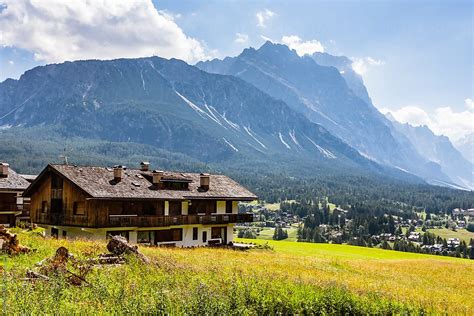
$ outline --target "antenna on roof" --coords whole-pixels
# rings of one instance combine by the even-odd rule
[[[68,157],[67,153],[72,151],[72,149],[68,151],[66,150],[68,149],[64,148],[64,154],[63,154],[58,157],[64,160],[64,164],[67,165],[68,165]]]

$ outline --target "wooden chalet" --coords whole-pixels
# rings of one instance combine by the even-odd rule
[[[21,215],[26,215],[25,219],[28,220],[29,217],[26,209],[27,203],[25,203],[22,194],[29,185],[30,183],[20,175],[10,168],[8,163],[0,162],[0,224],[7,226],[15,226],[17,221]]]
[[[24,196],[31,197],[31,221],[47,229],[47,235],[70,238],[80,237],[98,239],[105,239],[109,236],[119,234],[125,236],[130,242],[156,245],[195,246],[206,245],[210,243],[228,243],[233,240],[233,223],[252,222],[253,214],[238,214],[238,202],[256,200],[256,196],[227,176],[192,173],[150,171],[148,163],[142,163],[140,169],[130,169],[120,166],[112,168],[84,166],[56,165],[52,164],[47,166],[25,192]]]

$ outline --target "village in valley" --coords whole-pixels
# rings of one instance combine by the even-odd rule
[[[350,210],[343,209],[329,202],[324,198],[319,203],[319,208],[326,219],[318,227],[316,239],[304,235],[305,222],[309,222],[313,215],[299,217],[296,210],[299,203],[295,201],[285,201],[281,203],[267,203],[261,202],[243,203],[240,208],[255,215],[252,223],[237,224],[236,229],[239,237],[251,239],[264,239],[334,243],[345,243],[359,246],[376,247],[401,251],[470,258],[474,258],[474,228],[474,209],[465,209],[456,208],[447,214],[428,214],[424,212],[418,212],[416,218],[398,218],[386,216],[391,224],[386,226],[382,225],[375,232],[362,234],[354,234],[354,221],[350,215]]]

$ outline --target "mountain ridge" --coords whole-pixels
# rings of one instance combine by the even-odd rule
[[[223,60],[216,59],[195,64],[205,71],[236,76],[255,85],[256,87],[277,99],[283,100],[296,111],[300,112],[313,122],[320,124],[353,147],[365,156],[381,164],[387,165],[407,171],[427,179],[434,179],[450,183],[450,178],[442,173],[440,166],[422,157],[404,136],[400,134],[392,127],[390,122],[371,103],[367,103],[351,89],[337,67],[328,64],[336,62],[340,65],[340,59],[336,58],[329,59],[325,57],[325,66],[317,64],[314,57],[307,55],[301,57],[284,45],[267,42],[258,49],[248,48],[236,57],[228,57]],[[352,87],[359,78],[354,73]],[[344,66],[348,69],[347,59]],[[367,93],[365,99],[370,100]],[[360,82],[359,87],[364,85]]]
[[[275,99],[245,81],[232,76],[209,74],[180,60],[152,57],[146,58],[103,61],[94,60],[71,62],[37,67],[27,72],[17,81],[10,81],[0,84],[0,113],[6,113],[1,116],[0,124],[6,131],[10,128],[37,128],[55,126],[62,137],[77,137],[115,142],[130,142],[149,145],[165,150],[184,154],[204,162],[214,163],[239,158],[286,160],[299,159],[308,167],[356,170],[371,170],[370,172],[395,174],[402,177],[412,177],[393,170],[389,170],[369,160],[321,126],[311,122],[287,106],[283,101]]]

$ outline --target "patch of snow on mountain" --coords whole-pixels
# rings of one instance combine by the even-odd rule
[[[223,137],[224,142],[231,147],[234,151],[238,152],[239,150],[225,138]]]
[[[176,91],[175,92],[176,94],[184,100],[186,104],[187,104],[194,110],[203,118],[205,119],[208,117],[213,120],[215,120],[211,117],[199,107],[190,101],[185,97]]]
[[[287,149],[291,149],[291,147],[285,142],[281,133],[280,131],[279,134],[279,138],[282,143]]]
[[[145,85],[145,81],[143,75],[143,69],[141,69],[140,73],[141,77],[143,90],[146,91]]]
[[[267,147],[254,136],[250,128],[251,127],[244,127],[244,129],[248,134],[250,136],[260,145],[265,149],[267,149]]]
[[[87,96],[87,95],[91,88],[93,84],[91,83],[86,85],[86,89],[84,93],[83,92],[82,100],[84,101]]]
[[[330,151],[322,147],[317,144],[310,138],[306,136],[305,136],[320,152],[322,154],[327,158],[330,159],[335,159],[338,157]]]
[[[293,142],[298,146],[300,146],[300,145],[296,138],[295,134],[295,130],[291,130],[293,131],[289,131],[289,135]]]
[[[212,108],[220,117],[220,115],[212,106],[210,107],[206,104],[208,103],[204,103],[204,105],[210,114],[212,116],[213,120],[226,129],[227,129],[221,122],[213,112],[211,109]]]
[[[233,128],[237,130],[240,130],[240,126],[237,124],[233,122],[228,119],[227,119],[225,111],[222,115],[218,114],[223,118],[223,120],[227,123]]]

